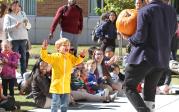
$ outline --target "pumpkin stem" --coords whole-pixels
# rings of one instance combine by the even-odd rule
[[[131,16],[131,15],[127,10],[126,13],[125,17],[127,17]]]

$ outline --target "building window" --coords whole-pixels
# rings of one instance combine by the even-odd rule
[[[95,9],[98,8],[102,8],[104,3],[104,0],[89,0],[90,3],[88,4],[90,4],[89,9],[89,15],[92,16],[96,16],[98,14],[95,13]]]
[[[28,15],[36,15],[36,2],[37,4],[36,0],[19,0],[21,5],[22,5],[23,11]]]

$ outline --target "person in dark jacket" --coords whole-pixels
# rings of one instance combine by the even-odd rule
[[[51,105],[51,94],[49,92],[50,82],[50,77],[49,79],[50,74],[49,71],[49,67],[48,69],[49,66],[46,62],[42,61],[41,62],[40,60],[39,65],[36,69],[33,75],[32,86],[32,90],[31,94],[33,95],[33,100],[34,98],[35,103],[38,107],[45,108],[49,108]]]
[[[148,4],[139,10],[137,20],[137,28],[136,32],[127,40],[132,44],[132,49],[128,57],[127,62],[128,64],[125,70],[125,79],[123,87],[126,94],[126,95],[137,111],[138,112],[154,112],[155,110],[155,97],[156,89],[155,89],[160,78],[163,73],[167,68],[168,70],[170,55],[170,49],[172,37],[174,36],[176,30],[177,22],[176,14],[175,9],[168,5],[162,2],[162,0],[146,0]],[[144,79],[145,79],[144,86],[144,96],[142,99],[136,89],[137,85]]]
[[[117,35],[116,24],[115,26],[116,22],[117,16],[115,12],[114,11],[110,11],[108,15],[109,15],[109,19],[105,21],[101,27],[102,27],[100,31],[100,35],[101,33],[102,35],[100,38],[102,42],[101,47],[101,48],[103,51],[104,52],[106,48],[106,47],[111,46],[113,47],[113,52],[115,52],[115,44],[116,46],[115,41],[117,37]]]
[[[82,32],[83,26],[83,20],[82,9],[76,4],[76,0],[68,0],[68,5],[61,6],[57,11],[52,23],[51,26],[49,37],[49,38],[53,38],[53,34],[55,30],[57,25],[60,24],[61,28],[61,35],[60,33],[61,38],[68,38],[70,41],[75,50],[77,51],[78,43],[79,34]]]

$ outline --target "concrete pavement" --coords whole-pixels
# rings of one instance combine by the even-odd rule
[[[68,111],[69,112],[76,112],[74,111],[83,112],[136,112],[136,111],[126,97],[119,97],[112,103],[94,103],[92,102],[88,103],[84,102],[80,102],[78,106],[70,107]],[[179,101],[179,95],[157,95],[156,98],[156,112],[179,112],[179,107],[178,109]],[[38,109],[30,110],[28,111],[30,112],[50,112],[50,109],[42,109],[36,108]],[[61,110],[57,111],[60,112],[60,111]]]

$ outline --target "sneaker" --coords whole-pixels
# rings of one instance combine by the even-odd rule
[[[102,102],[104,103],[110,103],[111,99],[110,96],[106,96],[105,99],[106,97],[105,101]]]
[[[115,94],[110,95],[110,101],[113,102],[114,102],[115,98],[116,99],[118,92],[113,93]]]
[[[78,102],[72,101],[74,102],[70,102],[69,105],[70,106],[77,106],[78,104]]]
[[[126,97],[125,93],[123,92],[125,91],[119,91],[117,95],[117,97]]]

